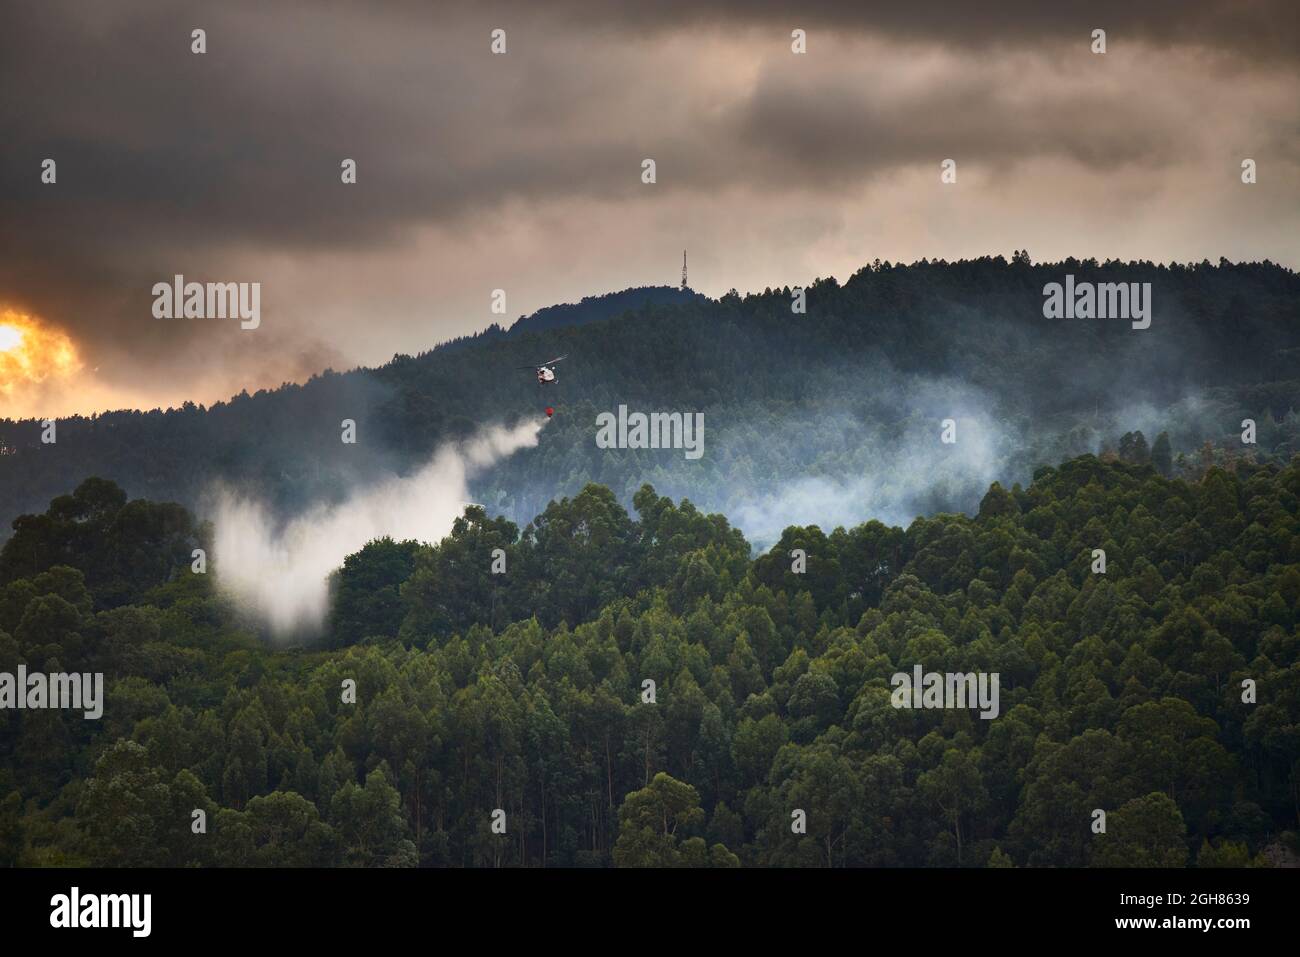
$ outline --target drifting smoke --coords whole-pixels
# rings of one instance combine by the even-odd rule
[[[836,526],[851,528],[870,519],[906,528],[917,516],[956,511],[973,512],[992,481],[1022,478],[1010,464],[1018,449],[1016,438],[998,425],[997,418],[975,409],[953,414],[957,439],[952,445],[939,442],[938,418],[931,416],[892,437],[863,433],[858,446],[850,450],[850,459],[861,464],[858,472],[835,468],[821,474],[797,475],[730,502],[728,514],[753,545],[763,550],[779,539],[784,529],[792,525],[816,525],[828,532]],[[826,420],[835,421],[841,417],[829,413]]]
[[[440,449],[418,473],[355,490],[347,500],[334,505],[318,506],[280,526],[263,503],[239,497],[224,487],[215,490],[215,569],[220,585],[265,621],[273,633],[280,636],[319,630],[324,622],[329,603],[328,577],[346,558],[372,540],[386,536],[435,542],[448,533],[468,498],[468,478],[524,447],[535,446],[546,420],[530,420],[511,428],[490,427],[466,443]]]

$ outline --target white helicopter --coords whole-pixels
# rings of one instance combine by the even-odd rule
[[[566,355],[551,359],[541,364],[534,366],[523,366],[517,367],[523,369],[535,369],[538,382],[543,385],[554,384],[557,380],[556,374],[552,366],[567,357],[567,353]]]

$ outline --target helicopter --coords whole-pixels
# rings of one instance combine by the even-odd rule
[[[536,373],[538,383],[543,385],[554,384],[557,380],[554,370],[552,366],[567,357],[567,354],[536,365],[520,366],[519,369],[533,369]]]

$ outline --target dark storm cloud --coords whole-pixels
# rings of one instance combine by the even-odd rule
[[[704,3],[693,0],[661,0],[655,3],[623,2],[595,4],[578,0],[554,0],[546,5],[548,13],[576,26],[615,25],[651,32],[679,29],[685,25],[754,26],[790,28],[816,26],[834,30],[863,32],[955,47],[977,48],[1062,42],[1096,28],[1106,28],[1114,42],[1124,43],[1131,39],[1155,46],[1198,45],[1254,59],[1300,59],[1300,14],[1290,0],[1266,0],[1246,3],[1229,0],[1095,0],[1085,3],[1062,3],[1043,0],[1002,0],[985,3],[956,0],[941,2],[844,2],[840,0],[804,0],[795,3],[772,0],[726,0]]]
[[[1063,156],[1102,170],[1159,160],[1184,139],[1176,118],[1151,113],[1129,89],[1093,90],[1085,100],[1074,87],[1047,86],[1031,98],[1009,95],[1014,89],[1014,75],[988,75],[963,78],[959,84],[951,73],[940,73],[926,83],[901,93],[863,76],[863,84],[845,84],[843,72],[793,75],[783,67],[765,76],[735,117],[735,137],[757,160],[754,171],[776,181],[797,177],[851,179],[904,164],[935,163],[950,156],[983,163],[1014,161],[1035,156]]]
[[[654,81],[661,99],[673,98],[673,77],[618,72],[618,59],[604,55],[584,65],[574,54],[618,40],[573,32],[653,25],[660,34],[707,22],[753,27],[802,17],[834,28],[950,45],[1068,43],[1085,51],[1088,28],[1105,21],[1122,44],[1121,23],[1144,39],[1193,42],[1258,54],[1285,44],[1296,20],[1289,4],[1102,3],[1080,15],[1038,2],[979,4],[571,3],[431,6],[426,4],[169,4],[31,4],[13,13],[0,43],[0,77],[8,94],[0,113],[8,141],[0,166],[11,199],[63,237],[92,209],[113,213],[114,242],[141,243],[159,234],[200,239],[209,248],[225,242],[343,245],[395,241],[403,224],[451,218],[515,196],[613,193],[625,187],[628,150],[657,148],[682,160],[681,168],[705,186],[734,175],[737,154],[756,145],[775,164],[839,166],[838,149],[877,164],[912,162],[965,147],[968,153],[1064,151],[1096,163],[1122,163],[1168,139],[1130,100],[1139,90],[1089,99],[1049,88],[1037,101],[1014,103],[998,76],[973,76],[954,88],[950,75],[908,92],[849,86],[841,66],[800,74],[788,65],[766,72],[750,96],[713,122],[695,116],[627,115],[625,85]],[[525,18],[515,33],[509,70],[484,55],[488,23]],[[60,206],[46,206],[31,163],[47,154],[61,158]],[[347,155],[363,163],[365,190],[338,190],[337,161]],[[188,32],[196,24],[208,29],[210,52],[202,59],[189,53]]]
[[[1206,75],[1223,75],[1225,96],[1251,103],[1260,118],[1230,148],[1272,148],[1296,163],[1295,108],[1277,104],[1277,76],[1294,81],[1296,19],[1288,4],[1101,3],[1082,11],[1056,4],[604,3],[166,3],[118,0],[100,4],[52,2],[9,9],[0,39],[0,302],[26,307],[68,330],[106,381],[133,387],[141,378],[180,393],[207,373],[254,387],[302,375],[314,361],[381,354],[385,327],[367,322],[368,340],[354,326],[386,309],[393,325],[416,309],[403,300],[433,294],[452,309],[482,299],[483,289],[455,286],[457,274],[492,275],[509,237],[548,236],[543,249],[508,260],[515,282],[581,255],[573,218],[585,209],[594,229],[646,229],[645,246],[676,246],[692,209],[734,195],[734,230],[743,233],[787,194],[813,198],[787,215],[806,245],[843,226],[841,193],[957,157],[965,169],[1061,159],[1108,176],[1162,168],[1204,148],[1195,116],[1204,106],[1235,117],[1238,103],[1194,103]],[[160,324],[149,316],[150,286],[179,272],[194,280],[268,281],[263,328],[251,335],[208,323]],[[1093,27],[1107,28],[1111,50],[1104,66],[1086,48]],[[661,165],[655,193],[639,184],[639,161],[650,155]],[[468,316],[439,335],[422,331],[417,348],[485,323]],[[509,31],[509,56],[488,55],[488,32],[499,25]],[[809,56],[789,55],[789,30],[809,29]],[[360,183],[342,188],[338,165],[345,156],[358,161]],[[44,157],[58,161],[58,187],[38,182]],[[208,54],[189,52],[193,28],[207,30]],[[664,212],[646,219],[651,194]],[[568,234],[546,225],[557,215]]]

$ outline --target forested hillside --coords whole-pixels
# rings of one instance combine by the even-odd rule
[[[204,490],[216,480],[236,484],[287,514],[316,501],[337,501],[355,484],[415,469],[442,443],[463,438],[481,426],[557,410],[536,448],[521,451],[477,479],[472,498],[520,524],[592,481],[609,487],[626,508],[642,483],[725,514],[758,545],[770,544],[790,522],[852,525],[872,517],[904,525],[934,511],[973,512],[990,483],[1028,482],[1036,467],[1085,453],[1099,454],[1124,433],[1167,434],[1171,475],[1181,475],[1180,455],[1199,471],[1205,441],[1221,465],[1231,453],[1284,464],[1300,445],[1300,277],[1273,264],[1174,265],[1081,261],[1034,265],[1020,255],[950,263],[870,264],[844,283],[820,279],[807,290],[807,314],[793,314],[789,289],[710,300],[673,290],[633,290],[559,309],[415,356],[398,356],[383,368],[322,376],[215,405],[61,420],[56,445],[41,444],[39,422],[0,422],[0,519],[40,510],[76,476],[100,475],[137,496],[201,508]],[[594,417],[622,404],[635,410],[701,412],[705,415],[705,454],[696,462],[673,450],[598,449]],[[1152,283],[1153,320],[1149,330],[1133,330],[1127,321],[1045,319],[1042,289],[1069,274],[1080,280]],[[522,365],[567,353],[557,385],[543,389]],[[939,444],[939,422],[957,421],[957,445]],[[1258,443],[1244,447],[1239,436],[1246,417],[1257,421]],[[340,443],[340,422],[357,421],[357,445]]]
[[[210,532],[178,507],[131,500],[110,483],[93,479],[24,521],[0,554],[0,669],[104,671],[108,688],[102,720],[63,711],[0,711],[0,863],[138,865],[764,866],[1238,866],[1287,862],[1300,845],[1300,457],[1283,466],[1236,460],[1192,480],[1163,477],[1154,467],[1085,456],[1037,471],[1028,487],[987,487],[974,515],[936,514],[897,528],[873,521],[850,528],[790,527],[762,558],[727,520],[641,488],[630,515],[609,489],[594,484],[549,505],[524,529],[472,507],[440,544],[378,540],[350,557],[336,576],[329,636],[322,646],[273,650],[188,561]],[[968,710],[905,711],[891,705],[890,675],[913,670],[999,672],[1001,711],[989,721]],[[806,574],[792,572],[793,549],[807,551]],[[192,833],[193,810],[206,811],[207,834]],[[490,573],[496,548],[506,553],[506,574]],[[1097,808],[1109,815],[1105,834],[1091,830]],[[1094,573],[1094,549],[1106,550],[1106,573]],[[792,832],[795,811],[806,814],[806,834]],[[505,834],[493,833],[493,812],[504,811]]]

